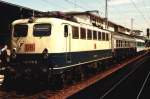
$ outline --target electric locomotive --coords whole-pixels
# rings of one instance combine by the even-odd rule
[[[64,74],[69,71],[74,74],[79,73],[84,64],[93,63],[89,65],[88,64],[87,68],[97,69],[99,65],[98,65],[93,62],[108,60],[112,58],[111,32],[107,31],[108,30],[101,29],[92,25],[72,21],[64,19],[52,17],[45,17],[41,18],[35,18],[23,19],[17,20],[12,23],[12,30],[11,49],[11,53],[10,58],[9,65],[5,73],[5,80],[13,80],[20,79],[33,80],[43,82],[53,82],[52,78],[60,77],[60,79],[64,78]]]

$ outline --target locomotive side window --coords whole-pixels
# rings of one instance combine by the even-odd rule
[[[87,30],[87,38],[88,40],[92,40],[92,31],[91,30]]]
[[[68,37],[68,25],[65,25],[64,28],[64,37]]]
[[[29,26],[25,25],[18,24],[14,26],[14,35],[13,33],[14,37],[23,37],[27,36],[28,28],[28,27]]]
[[[106,33],[102,32],[102,40],[105,40],[105,34]]]
[[[109,34],[106,33],[106,41],[109,41]]]
[[[35,24],[33,28],[33,35],[36,36],[49,36],[51,33],[51,24]]]
[[[101,32],[98,32],[98,40],[101,40]]]
[[[93,31],[93,40],[97,40],[97,31]]]
[[[72,26],[72,33],[73,39],[78,39],[79,37],[79,28],[74,26]]]
[[[82,39],[86,39],[86,29],[84,28],[80,28],[80,38]]]

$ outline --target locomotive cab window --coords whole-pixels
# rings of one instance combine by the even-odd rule
[[[33,28],[33,35],[36,36],[49,36],[51,33],[51,24],[35,24]]]
[[[18,24],[14,26],[14,35],[13,33],[14,37],[23,37],[27,36],[28,28],[28,26],[26,25]]]

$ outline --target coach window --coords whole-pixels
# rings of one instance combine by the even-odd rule
[[[129,47],[131,47],[131,41],[129,41]]]
[[[120,40],[118,40],[118,49],[120,46]]]
[[[79,28],[74,26],[72,26],[72,35],[73,39],[78,39],[79,37]]]
[[[118,49],[120,46],[120,40],[118,40]]]
[[[121,47],[124,47],[124,41],[121,41]]]
[[[119,40],[119,49],[121,46],[121,40]]]
[[[140,46],[140,42],[137,42],[137,46]]]
[[[51,24],[35,24],[33,28],[33,35],[36,36],[41,36],[39,37],[44,36],[49,36],[51,33]]]
[[[117,40],[117,49],[119,46],[119,40]]]
[[[102,40],[105,41],[105,34],[106,33],[102,32]]]
[[[98,40],[101,40],[101,32],[98,32]]]
[[[116,49],[118,46],[118,40],[116,40]]]
[[[123,41],[123,46],[121,47],[125,47],[125,41]]]
[[[122,41],[120,39],[120,49],[122,46]]]
[[[126,47],[126,41],[124,41],[124,47]]]
[[[84,28],[80,28],[80,38],[82,39],[86,39],[86,29]]]
[[[126,40],[125,42],[125,46],[127,49],[127,45],[128,45]]]
[[[87,38],[88,40],[92,40],[92,31],[88,29],[87,32]]]
[[[68,37],[68,25],[64,25],[64,37]]]
[[[121,41],[121,47],[123,47],[123,41]]]
[[[97,40],[97,31],[93,31],[93,40]]]
[[[117,40],[117,49],[119,46],[119,40]]]
[[[130,47],[130,41],[128,41],[128,47]]]
[[[130,42],[128,40],[128,45],[126,46],[130,47]]]

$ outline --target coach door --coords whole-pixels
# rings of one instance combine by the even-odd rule
[[[66,46],[66,63],[71,63],[71,29],[69,28],[71,28],[69,24],[64,24],[64,34]]]

